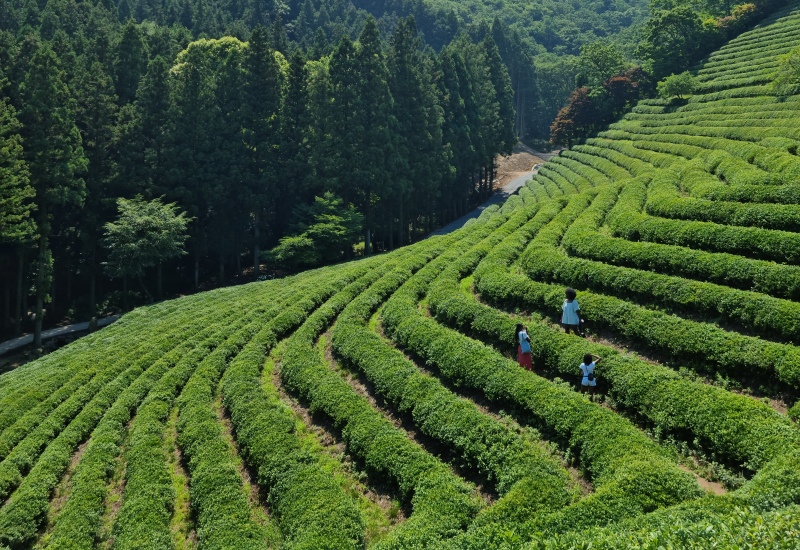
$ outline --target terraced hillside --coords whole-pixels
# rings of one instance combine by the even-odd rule
[[[546,163],[521,194],[460,230],[385,255],[279,280],[211,292],[136,310],[112,326],[0,378],[0,547],[100,548],[587,548],[798,547],[800,538],[800,430],[787,413],[800,389],[800,160],[797,155],[800,97],[778,100],[767,92],[778,55],[800,45],[800,9],[782,14],[718,51],[699,72],[704,91],[679,108],[647,101],[602,135]],[[556,323],[566,285],[574,287],[592,334],[586,339],[564,334]],[[578,393],[578,366],[587,351],[604,357],[597,370],[602,400],[592,401]],[[514,361],[513,331],[516,322],[527,323],[533,343],[534,372],[523,370]]]

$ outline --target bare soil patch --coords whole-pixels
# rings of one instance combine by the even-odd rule
[[[687,467],[679,464],[680,469],[693,475],[702,489],[715,495],[723,495],[727,493],[725,487],[720,483],[708,480],[702,477],[698,474]]]
[[[534,164],[542,164],[544,160],[526,151],[519,150],[514,152],[508,156],[499,156],[496,161],[497,167],[496,178],[494,182],[494,189],[501,188],[517,177],[530,173],[533,169]]]

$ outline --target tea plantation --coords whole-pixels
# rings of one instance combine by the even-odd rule
[[[549,161],[519,194],[451,235],[435,237],[389,254],[267,282],[209,292],[136,310],[111,326],[0,377],[0,548],[89,548],[486,549],[527,548],[799,548],[800,536],[800,281],[800,96],[775,97],[770,84],[782,56],[800,45],[799,8],[782,12],[712,55],[697,72],[702,88],[685,102],[645,101],[605,132]],[[587,338],[565,334],[558,324],[565,286],[574,287],[590,332]],[[599,400],[579,394],[579,365],[585,352],[603,356],[597,368]],[[514,326],[526,323],[533,345],[533,372],[515,362]]]

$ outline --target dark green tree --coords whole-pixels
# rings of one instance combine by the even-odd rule
[[[15,333],[19,334],[21,326],[23,298],[24,254],[34,237],[36,228],[32,217],[35,207],[33,200],[36,191],[30,186],[28,166],[24,159],[21,135],[21,125],[17,119],[14,109],[6,99],[1,99],[0,104],[0,245],[4,245],[9,251],[9,256],[16,256],[15,320]]]
[[[710,50],[715,44],[714,38],[704,29],[699,15],[688,5],[681,5],[667,11],[656,11],[646,24],[642,32],[642,39],[636,51],[637,57],[646,60],[644,66],[657,81],[669,75],[683,72],[696,62],[701,52]]]
[[[143,276],[146,269],[154,267],[186,253],[183,247],[187,237],[187,229],[190,219],[173,204],[163,204],[160,199],[146,200],[138,196],[130,200],[122,198],[117,200],[118,214],[116,221],[105,223],[105,232],[104,243],[108,250],[108,259],[107,270],[111,276],[124,278],[135,277],[150,303],[152,296],[144,283]]]
[[[98,247],[102,234],[102,226],[110,217],[112,211],[113,193],[111,185],[115,170],[115,165],[111,154],[114,144],[117,107],[113,82],[101,61],[93,61],[78,80],[79,85],[76,121],[80,131],[85,154],[88,162],[88,168],[84,177],[87,191],[84,207],[75,221],[81,236],[82,246],[89,275],[89,309],[91,314],[95,314],[97,279],[99,272]]]
[[[359,39],[354,58],[355,109],[353,116],[358,133],[354,136],[353,161],[346,172],[340,173],[342,178],[348,178],[361,206],[364,215],[365,255],[372,253],[373,202],[379,199],[381,191],[388,178],[387,160],[391,154],[392,145],[389,132],[392,104],[392,100],[388,85],[388,75],[377,25],[373,18],[369,18],[365,24]]]
[[[417,31],[415,21],[411,18],[399,23],[393,35],[388,60],[390,89],[393,100],[393,149],[389,157],[392,161],[392,176],[387,186],[389,193],[387,203],[390,207],[387,217],[391,223],[397,217],[400,230],[398,244],[405,245],[408,239],[408,219],[422,216],[430,223],[438,198],[438,192],[446,162],[442,150],[442,111],[437,101],[436,90],[432,80],[433,62],[421,52],[422,43]],[[393,244],[393,231],[390,222],[389,235],[390,248]]]
[[[307,80],[306,60],[299,50],[295,50],[290,57],[286,86],[281,106],[280,123],[279,172],[282,176],[277,180],[278,191],[278,202],[276,208],[276,232],[284,235],[287,225],[287,212],[291,211],[293,204],[306,203],[314,197],[309,180],[310,133],[309,126],[309,98]]]
[[[280,103],[281,75],[274,51],[269,45],[269,34],[265,28],[258,26],[251,37],[244,62],[245,74],[243,105],[243,117],[244,139],[249,151],[248,176],[249,183],[248,200],[253,217],[253,258],[255,274],[259,273],[261,235],[263,227],[268,227],[265,217],[274,213],[274,202],[276,189],[278,156],[280,143]]]
[[[143,177],[135,185],[147,194],[161,194],[168,191],[164,188],[167,177],[170,119],[172,108],[168,74],[169,68],[166,62],[160,55],[150,62],[147,72],[140,82],[135,103],[141,141],[141,147],[137,152],[141,152],[142,160],[141,167],[144,172]]]
[[[30,170],[31,182],[36,191],[37,217],[37,259],[35,265],[34,293],[36,298],[36,315],[34,337],[34,345],[38,347],[41,343],[43,304],[48,301],[52,277],[52,255],[49,244],[52,229],[51,218],[54,209],[77,206],[84,200],[85,186],[80,176],[86,169],[86,162],[78,129],[75,124],[74,105],[65,81],[65,75],[52,49],[46,43],[35,54],[20,90],[24,107],[20,113],[25,147],[25,157]]]
[[[133,102],[141,78],[147,70],[148,63],[147,48],[143,35],[138,25],[132,20],[128,20],[123,28],[119,41],[116,46],[115,65],[115,83],[117,96],[121,105]]]
[[[30,240],[33,235],[34,226],[31,216],[34,210],[34,204],[32,200],[36,193],[30,185],[28,167],[23,155],[22,139],[20,135],[21,125],[17,119],[15,110],[4,97],[0,102],[0,242],[8,244],[17,244]]]

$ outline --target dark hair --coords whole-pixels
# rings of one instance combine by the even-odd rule
[[[574,300],[576,297],[576,291],[573,289],[568,287],[565,291],[565,297],[569,300]]]
[[[517,322],[514,336],[515,342],[517,339],[520,331],[522,331],[524,327],[523,326],[521,323],[518,323]]]
[[[585,354],[583,359],[584,365],[588,365],[587,366],[593,361],[593,356],[590,354]]]

